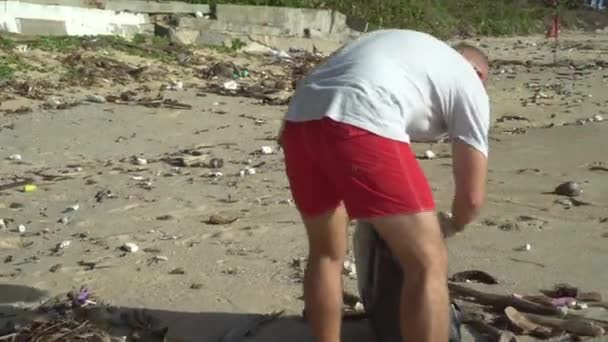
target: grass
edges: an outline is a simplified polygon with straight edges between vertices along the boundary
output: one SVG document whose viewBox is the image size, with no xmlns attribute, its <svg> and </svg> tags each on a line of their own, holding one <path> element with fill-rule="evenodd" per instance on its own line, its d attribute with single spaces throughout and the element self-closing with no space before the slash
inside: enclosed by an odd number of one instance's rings
<svg viewBox="0 0 608 342">
<path fill-rule="evenodd" d="M 384 28 L 407 28 L 426 31 L 442 38 L 447 38 L 460 33 L 495 36 L 520 35 L 541 32 L 547 29 L 547 20 L 555 10 L 544 6 L 543 0 L 184 0 L 191 3 L 234 4 L 279 6 L 334 9 L 346 14 L 363 18 L 369 21 L 371 29 Z M 581 0 L 562 0 L 561 5 L 564 12 L 580 6 Z"/>
<path fill-rule="evenodd" d="M 24 62 L 20 59 L 18 55 L 12 54 L 8 54 L 0 57 L 0 80 L 8 80 L 12 79 L 17 72 L 22 72 L 27 71 L 32 69 L 32 66 Z"/>
</svg>

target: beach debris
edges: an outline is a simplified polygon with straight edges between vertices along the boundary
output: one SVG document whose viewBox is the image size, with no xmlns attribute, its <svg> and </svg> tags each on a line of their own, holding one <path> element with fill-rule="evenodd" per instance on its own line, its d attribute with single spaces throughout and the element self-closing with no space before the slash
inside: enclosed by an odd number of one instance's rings
<svg viewBox="0 0 608 342">
<path fill-rule="evenodd" d="M 130 253 L 136 253 L 139 249 L 139 245 L 138 247 L 135 243 L 129 242 L 126 243 L 121 246 L 121 248 L 122 250 L 127 252 Z"/>
<path fill-rule="evenodd" d="M 580 317 L 581 318 L 567 318 L 554 317 L 530 313 L 518 312 L 521 316 L 533 323 L 554 329 L 557 333 L 563 331 L 579 336 L 588 337 L 596 337 L 604 335 L 606 331 L 605 327 L 594 321 Z M 513 308 L 512 311 L 517 312 L 517 310 Z"/>
<path fill-rule="evenodd" d="M 600 302 L 582 303 L 577 300 L 578 289 L 566 284 L 557 284 L 554 289 L 541 291 L 546 295 L 524 296 L 515 294 L 511 295 L 493 294 L 476 290 L 449 282 L 450 296 L 461 300 L 489 307 L 495 312 L 502 312 L 507 319 L 518 329 L 517 333 L 531 335 L 543 338 L 558 336 L 566 332 L 576 337 L 597 336 L 605 335 L 608 328 L 608 321 L 595 319 L 572 313 L 571 309 L 583 309 L 590 306 L 601 306 Z M 478 314 L 474 314 L 470 310 L 464 314 L 463 323 L 475 326 L 480 322 L 484 322 L 483 315 L 480 319 Z M 595 300 L 602 298 L 596 293 L 591 292 L 587 297 Z M 501 318 L 494 318 L 493 322 L 499 322 Z"/>
<path fill-rule="evenodd" d="M 148 265 L 155 264 L 162 262 L 165 262 L 169 260 L 167 256 L 158 255 L 149 259 L 148 264 Z"/>
<path fill-rule="evenodd" d="M 527 244 L 517 247 L 512 250 L 522 252 L 530 251 L 532 247 L 531 248 L 531 244 L 527 243 Z"/>
<path fill-rule="evenodd" d="M 219 171 L 210 171 L 212 172 L 208 172 L 205 176 L 211 178 L 218 178 L 223 176 L 223 173 Z"/>
<path fill-rule="evenodd" d="M 102 264 L 103 262 L 104 261 L 110 258 L 109 256 L 105 256 L 105 257 L 98 258 L 93 260 L 82 260 L 77 263 L 80 266 L 85 268 L 86 270 L 91 271 L 96 269 L 107 268 L 111 267 L 111 265 L 107 264 Z"/>
<path fill-rule="evenodd" d="M 186 273 L 185 269 L 183 267 L 179 267 L 170 271 L 169 274 L 174 275 L 182 275 Z"/>
<path fill-rule="evenodd" d="M 428 159 L 431 160 L 429 159 L 433 159 L 437 156 L 436 155 L 433 151 L 429 150 L 426 150 L 424 154 L 424 158 Z"/>
<path fill-rule="evenodd" d="M 247 167 L 245 168 L 239 172 L 239 176 L 242 177 L 244 177 L 250 175 L 255 175 L 257 172 L 255 168 L 251 167 Z"/>
<path fill-rule="evenodd" d="M 130 91 L 126 91 L 128 92 L 124 92 L 118 96 L 112 95 L 106 97 L 107 102 L 118 104 L 129 105 L 135 104 L 150 108 L 158 108 L 181 109 L 191 109 L 192 106 L 188 104 L 178 102 L 177 100 L 172 99 L 168 99 L 159 93 L 155 98 L 145 97 L 137 98 L 137 93 Z"/>
<path fill-rule="evenodd" d="M 545 290 L 540 291 L 547 296 L 553 298 L 564 298 L 562 297 L 577 298 L 579 291 L 578 287 L 565 283 L 561 283 L 554 285 L 553 289 Z"/>
<path fill-rule="evenodd" d="M 237 221 L 239 218 L 235 216 L 234 217 L 228 216 L 224 216 L 217 214 L 212 214 L 207 220 L 203 221 L 205 223 L 211 225 L 225 225 L 230 224 Z"/>
<path fill-rule="evenodd" d="M 106 98 L 102 96 L 91 94 L 90 94 L 86 96 L 86 101 L 94 103 L 100 103 L 98 104 L 104 103 L 106 102 Z"/>
<path fill-rule="evenodd" d="M 34 192 L 39 188 L 34 184 L 25 184 L 23 188 L 23 192 L 28 193 Z"/>
<path fill-rule="evenodd" d="M 63 210 L 62 214 L 63 213 L 67 213 L 71 212 L 78 211 L 80 207 L 79 204 L 76 204 L 72 205 Z"/>
<path fill-rule="evenodd" d="M 362 313 L 366 312 L 365 311 L 364 305 L 360 302 L 357 302 L 354 306 L 353 308 L 355 312 Z"/>
<path fill-rule="evenodd" d="M 171 81 L 171 82 L 168 88 L 169 90 L 176 91 L 183 90 L 183 82 L 181 81 Z"/>
<path fill-rule="evenodd" d="M 451 281 L 456 282 L 475 283 L 479 283 L 491 285 L 498 284 L 498 282 L 495 277 L 483 271 L 477 270 L 471 270 L 465 271 L 455 273 L 448 279 Z"/>
<path fill-rule="evenodd" d="M 7 158 L 8 160 L 17 161 L 22 161 L 23 159 L 22 155 L 20 154 L 14 154 L 12 155 L 11 155 Z"/>
<path fill-rule="evenodd" d="M 559 316 L 562 314 L 559 308 L 552 305 L 545 304 L 541 304 L 512 295 L 503 295 L 488 293 L 469 288 L 452 282 L 449 282 L 448 286 L 453 297 L 483 305 L 492 307 L 496 311 L 503 312 L 507 307 L 511 306 L 520 311 L 534 313 L 541 315 L 546 315 Z"/>
<path fill-rule="evenodd" d="M 59 252 L 67 248 L 71 245 L 71 241 L 69 240 L 64 240 L 57 244 L 54 249 L 54 252 Z"/>
<path fill-rule="evenodd" d="M 526 318 L 526 317 L 514 308 L 509 306 L 504 311 L 506 316 L 512 324 L 521 329 L 521 333 L 528 335 L 541 336 L 545 338 L 550 337 L 552 333 L 551 329 L 541 325 L 534 323 Z"/>
<path fill-rule="evenodd" d="M 148 160 L 147 159 L 135 156 L 133 156 L 132 159 L 132 163 L 135 165 L 143 166 L 148 164 Z"/>
<path fill-rule="evenodd" d="M 51 266 L 49 270 L 52 273 L 54 273 L 58 271 L 62 268 L 62 264 L 56 264 L 52 266 Z"/>
<path fill-rule="evenodd" d="M 284 314 L 284 310 L 277 310 L 251 319 L 243 325 L 229 330 L 220 338 L 220 342 L 244 342 L 248 338 L 256 335 L 260 328 L 279 318 Z"/>
<path fill-rule="evenodd" d="M 36 320 L 21 328 L 19 331 L 6 336 L 0 336 L 0 340 L 13 341 L 30 341 L 34 342 L 41 341 L 47 341 L 51 342 L 55 341 L 70 342 L 90 341 L 109 342 L 114 342 L 109 333 L 97 326 L 87 321 L 81 322 L 72 319 L 60 318 L 48 320 Z"/>
<path fill-rule="evenodd" d="M 211 158 L 208 163 L 208 167 L 214 169 L 219 169 L 223 167 L 224 165 L 224 160 L 220 158 Z"/>
<path fill-rule="evenodd" d="M 271 146 L 262 146 L 259 151 L 260 151 L 261 154 L 265 155 L 269 155 L 274 153 L 274 148 Z"/>
<path fill-rule="evenodd" d="M 555 188 L 554 193 L 561 196 L 574 197 L 580 196 L 583 192 L 582 186 L 577 182 L 573 181 L 569 181 L 563 183 L 559 185 Z"/>
<path fill-rule="evenodd" d="M 112 191 L 105 189 L 107 190 L 102 190 L 97 192 L 94 198 L 95 198 L 96 202 L 100 203 L 107 198 L 114 198 L 116 197 Z"/>
<path fill-rule="evenodd" d="M 227 90 L 231 90 L 235 91 L 239 89 L 239 85 L 237 81 L 232 80 L 226 82 L 222 84 L 223 89 Z"/>
<path fill-rule="evenodd" d="M 7 229 L 7 225 L 4 219 L 0 219 L 0 230 L 5 230 Z"/>
<path fill-rule="evenodd" d="M 346 260 L 343 265 L 343 273 L 352 279 L 356 279 L 357 277 L 356 264 L 353 262 Z"/>
<path fill-rule="evenodd" d="M 578 292 L 577 290 L 576 300 L 582 302 L 602 302 L 603 298 L 601 294 L 598 292 Z"/>
<path fill-rule="evenodd" d="M 156 220 L 162 221 L 166 221 L 173 220 L 175 217 L 169 214 L 165 214 L 167 215 L 163 215 L 156 217 Z"/>
<path fill-rule="evenodd" d="M 604 117 L 602 115 L 598 114 L 592 117 L 592 121 L 596 122 L 600 122 L 604 121 Z"/>
<path fill-rule="evenodd" d="M 21 224 L 19 226 L 18 224 L 17 231 L 20 233 L 24 233 L 26 232 L 26 228 L 25 225 Z"/>
</svg>

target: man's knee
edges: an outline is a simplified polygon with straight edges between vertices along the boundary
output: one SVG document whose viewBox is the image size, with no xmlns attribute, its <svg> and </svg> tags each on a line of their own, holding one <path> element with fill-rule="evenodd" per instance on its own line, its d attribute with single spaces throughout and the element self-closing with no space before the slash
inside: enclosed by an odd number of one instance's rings
<svg viewBox="0 0 608 342">
<path fill-rule="evenodd" d="M 447 274 L 447 250 L 441 234 L 435 212 L 425 212 L 419 214 L 395 216 L 388 218 L 381 218 L 370 220 L 380 235 L 387 244 L 393 254 L 409 275 L 426 277 L 429 276 L 437 276 L 442 277 Z"/>
</svg>

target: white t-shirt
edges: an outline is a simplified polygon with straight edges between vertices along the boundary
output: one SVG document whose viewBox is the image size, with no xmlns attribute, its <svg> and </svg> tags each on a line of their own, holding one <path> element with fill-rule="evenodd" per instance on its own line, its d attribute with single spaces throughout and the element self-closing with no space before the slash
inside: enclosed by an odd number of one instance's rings
<svg viewBox="0 0 608 342">
<path fill-rule="evenodd" d="M 367 130 L 380 136 L 408 143 L 412 142 L 435 141 L 446 133 L 451 139 L 458 138 L 488 156 L 488 133 L 490 122 L 490 109 L 488 96 L 482 83 L 471 64 L 458 52 L 442 41 L 425 33 L 408 30 L 380 30 L 369 33 L 347 45 L 311 72 L 308 78 L 299 83 L 284 120 L 300 122 L 319 119 L 326 117 Z"/>
</svg>

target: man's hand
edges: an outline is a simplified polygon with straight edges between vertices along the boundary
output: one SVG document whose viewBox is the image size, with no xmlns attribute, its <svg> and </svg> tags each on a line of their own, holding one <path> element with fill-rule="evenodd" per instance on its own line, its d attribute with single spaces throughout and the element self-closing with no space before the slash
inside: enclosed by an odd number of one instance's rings
<svg viewBox="0 0 608 342">
<path fill-rule="evenodd" d="M 457 139 L 452 142 L 453 168 L 455 187 L 455 193 L 452 208 L 452 222 L 456 231 L 460 231 L 464 230 L 465 226 L 471 222 L 477 217 L 485 199 L 487 171 L 487 159 L 484 154 L 467 144 Z"/>
</svg>

